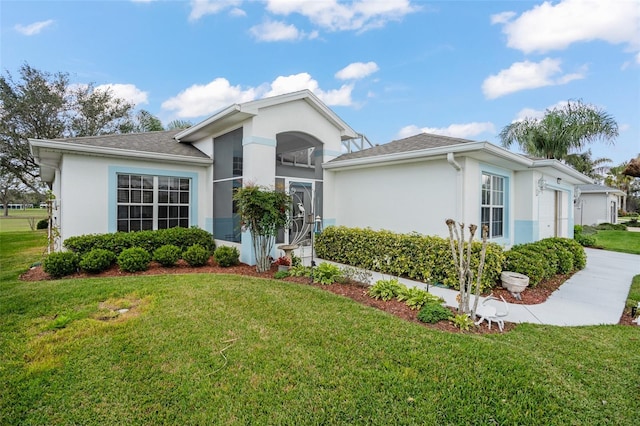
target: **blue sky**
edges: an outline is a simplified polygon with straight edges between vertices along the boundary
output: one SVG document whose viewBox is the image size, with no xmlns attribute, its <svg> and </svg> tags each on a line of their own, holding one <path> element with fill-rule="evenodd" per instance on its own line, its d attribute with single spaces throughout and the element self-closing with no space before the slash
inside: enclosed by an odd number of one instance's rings
<svg viewBox="0 0 640 426">
<path fill-rule="evenodd" d="M 16 76 L 23 62 L 43 71 L 69 73 L 71 82 L 111 88 L 113 92 L 158 116 L 165 124 L 176 118 L 197 122 L 229 104 L 307 88 L 315 93 L 355 130 L 365 134 L 371 142 L 380 144 L 423 131 L 498 143 L 498 134 L 505 125 L 525 116 L 537 116 L 569 99 L 580 99 L 607 111 L 619 122 L 620 135 L 612 146 L 599 141 L 591 146 L 594 157 L 610 157 L 616 165 L 640 154 L 640 3 L 635 0 L 495 1 L 423 1 L 393 0 L 344 2 L 335 0 L 244 1 L 240 0 L 196 1 L 0 1 L 0 67 Z"/>
</svg>

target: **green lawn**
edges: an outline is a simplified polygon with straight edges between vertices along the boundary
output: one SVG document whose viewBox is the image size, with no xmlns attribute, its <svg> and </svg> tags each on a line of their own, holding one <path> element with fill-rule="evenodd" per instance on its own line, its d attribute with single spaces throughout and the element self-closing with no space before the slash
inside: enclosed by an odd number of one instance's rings
<svg viewBox="0 0 640 426">
<path fill-rule="evenodd" d="M 9 214 L 6 218 L 4 215 L 4 210 L 0 210 L 0 232 L 10 232 L 30 230 L 30 220 L 36 225 L 38 221 L 47 217 L 47 213 L 46 209 L 37 209 L 16 210 L 8 210 Z"/>
<path fill-rule="evenodd" d="M 596 246 L 606 250 L 636 254 L 640 254 L 640 232 L 626 231 L 598 230 L 595 235 L 596 241 Z"/>
<path fill-rule="evenodd" d="M 180 424 L 528 424 L 635 424 L 639 411 L 640 356 L 638 328 L 621 326 L 563 327 L 522 325 L 507 334 L 469 335 L 433 331 L 313 287 L 281 281 L 219 275 L 158 276 L 23 282 L 16 277 L 38 258 L 43 245 L 37 232 L 1 233 L 0 336 L 0 424 L 30 425 L 35 424 Z M 113 312 L 120 307 L 131 310 L 117 317 Z"/>
</svg>

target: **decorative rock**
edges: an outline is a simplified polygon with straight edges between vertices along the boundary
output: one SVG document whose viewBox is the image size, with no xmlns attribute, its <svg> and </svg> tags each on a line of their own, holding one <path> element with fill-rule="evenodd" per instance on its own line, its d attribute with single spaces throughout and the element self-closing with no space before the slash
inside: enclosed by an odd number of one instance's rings
<svg viewBox="0 0 640 426">
<path fill-rule="evenodd" d="M 123 314 L 129 311 L 129 309 L 123 308 L 124 309 L 120 309 L 117 311 L 121 314 Z"/>
</svg>

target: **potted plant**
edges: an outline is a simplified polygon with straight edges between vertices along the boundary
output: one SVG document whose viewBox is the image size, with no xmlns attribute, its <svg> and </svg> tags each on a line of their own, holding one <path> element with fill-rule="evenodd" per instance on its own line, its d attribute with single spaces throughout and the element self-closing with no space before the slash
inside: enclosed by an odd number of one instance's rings
<svg viewBox="0 0 640 426">
<path fill-rule="evenodd" d="M 275 265 L 278 265 L 278 271 L 288 271 L 290 266 L 291 266 L 291 261 L 288 257 L 282 256 L 277 259 L 274 262 Z"/>
</svg>

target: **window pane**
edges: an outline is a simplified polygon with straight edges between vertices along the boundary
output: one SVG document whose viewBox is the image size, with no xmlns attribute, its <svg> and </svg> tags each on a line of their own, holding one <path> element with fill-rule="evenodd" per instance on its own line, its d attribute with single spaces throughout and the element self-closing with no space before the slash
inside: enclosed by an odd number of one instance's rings
<svg viewBox="0 0 640 426">
<path fill-rule="evenodd" d="M 129 217 L 129 207 L 127 206 L 118 206 L 117 209 L 117 215 L 118 219 L 128 219 Z"/>
<path fill-rule="evenodd" d="M 128 203 L 129 201 L 129 191 L 126 189 L 119 189 L 117 192 L 117 199 L 118 203 Z"/>
<path fill-rule="evenodd" d="M 158 188 L 162 190 L 165 190 L 169 188 L 169 186 L 168 182 L 169 178 L 167 177 L 159 177 L 158 180 Z"/>
<path fill-rule="evenodd" d="M 129 175 L 118 175 L 117 179 L 118 183 L 117 181 L 118 188 L 128 188 L 129 186 Z"/>
<path fill-rule="evenodd" d="M 168 217 L 168 207 L 166 206 L 158 206 L 158 217 L 164 219 Z"/>
<path fill-rule="evenodd" d="M 164 204 L 168 203 L 168 192 L 166 191 L 159 191 L 158 196 L 158 203 Z"/>
<path fill-rule="evenodd" d="M 169 187 L 171 190 L 175 190 L 179 189 L 179 180 L 180 179 L 171 177 L 170 179 L 169 177 Z"/>
<path fill-rule="evenodd" d="M 169 227 L 172 228 L 177 226 L 178 224 L 178 220 L 176 219 L 169 219 Z"/>
<path fill-rule="evenodd" d="M 140 176 L 131 176 L 131 187 L 134 188 L 141 188 L 142 182 L 142 177 Z"/>
<path fill-rule="evenodd" d="M 145 218 L 153 218 L 153 207 L 151 206 L 143 206 L 142 209 L 142 217 Z"/>
<path fill-rule="evenodd" d="M 166 220 L 158 220 L 158 229 L 167 229 L 168 225 L 168 221 Z"/>
<path fill-rule="evenodd" d="M 170 206 L 169 209 L 169 218 L 177 218 L 178 216 L 178 207 L 176 206 Z"/>
<path fill-rule="evenodd" d="M 152 230 L 153 228 L 153 220 L 143 220 L 141 224 L 142 231 L 143 230 Z"/>
<path fill-rule="evenodd" d="M 185 228 L 189 228 L 188 219 L 180 219 L 179 222 L 179 226 Z"/>
<path fill-rule="evenodd" d="M 179 182 L 180 190 L 187 191 L 189 190 L 189 179 L 180 179 L 180 184 Z"/>
<path fill-rule="evenodd" d="M 141 191 L 139 190 L 131 190 L 131 203 L 141 203 Z"/>
<path fill-rule="evenodd" d="M 144 176 L 143 179 L 143 188 L 146 189 L 152 189 L 153 187 L 153 177 L 151 176 Z"/>
<path fill-rule="evenodd" d="M 170 204 L 174 204 L 178 203 L 178 192 L 173 191 L 169 193 L 169 202 Z"/>
<path fill-rule="evenodd" d="M 131 206 L 130 209 L 130 217 L 133 218 L 140 218 L 141 216 L 141 207 L 139 206 Z"/>
<path fill-rule="evenodd" d="M 140 221 L 136 220 L 130 222 L 130 230 L 133 231 L 137 231 L 141 230 L 141 226 Z"/>
<path fill-rule="evenodd" d="M 148 191 L 148 190 L 143 192 L 143 203 L 149 204 L 153 203 L 153 191 Z"/>
<path fill-rule="evenodd" d="M 180 192 L 180 198 L 179 200 L 180 204 L 188 204 L 189 202 L 189 193 L 187 192 Z"/>
<path fill-rule="evenodd" d="M 128 224 L 128 220 L 118 220 L 117 223 L 117 231 L 123 232 L 127 232 L 129 231 Z"/>
<path fill-rule="evenodd" d="M 188 218 L 189 216 L 189 208 L 186 206 L 183 206 L 179 207 L 179 217 L 182 218 Z"/>
</svg>

